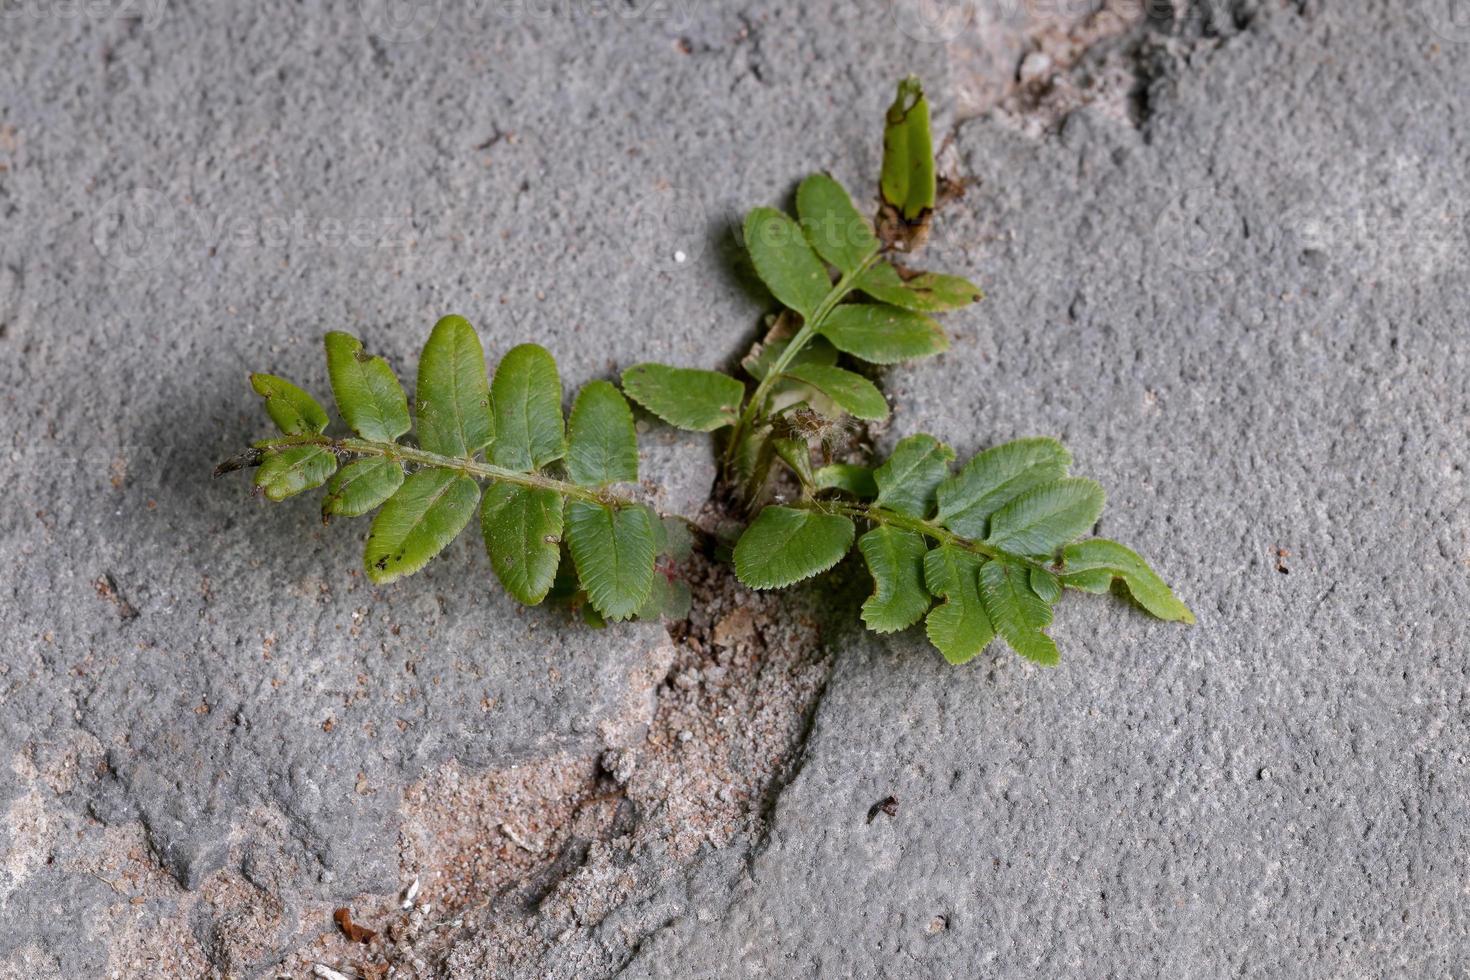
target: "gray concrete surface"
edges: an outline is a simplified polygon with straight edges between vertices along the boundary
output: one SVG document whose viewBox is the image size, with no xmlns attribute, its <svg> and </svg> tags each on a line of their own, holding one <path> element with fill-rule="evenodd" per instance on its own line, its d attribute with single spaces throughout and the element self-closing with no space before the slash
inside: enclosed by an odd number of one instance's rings
<svg viewBox="0 0 1470 980">
<path fill-rule="evenodd" d="M 319 334 L 351 328 L 406 371 L 435 317 L 454 309 L 480 325 L 492 353 L 528 338 L 547 344 L 575 383 L 647 358 L 717 367 L 752 334 L 761 303 L 733 261 L 731 222 L 819 167 L 866 188 L 879 163 L 875 124 L 896 74 L 918 71 L 944 109 L 965 27 L 923 32 L 882 4 L 468 5 L 386 9 L 382 3 L 229 6 L 144 1 L 124 8 L 18 6 L 0 33 L 0 417 L 9 435 L 0 482 L 0 973 L 30 977 L 103 970 L 124 924 L 166 920 L 184 899 L 167 892 L 131 909 L 91 869 L 131 826 L 185 889 L 223 868 L 266 882 L 288 909 L 247 971 L 261 971 L 320 924 L 292 919 L 303 904 L 395 889 L 396 795 L 428 766 L 452 757 L 482 769 L 564 748 L 595 751 L 663 637 L 653 625 L 592 636 L 500 597 L 470 535 L 426 575 L 377 591 L 356 577 L 362 530 L 320 527 L 310 501 L 267 508 L 236 482 L 208 482 L 208 466 L 265 428 L 243 374 L 274 369 L 326 395 Z M 958 128 L 956 167 L 975 184 L 940 226 L 929 262 L 974 275 L 990 299 L 949 322 L 957 343 L 942 360 L 890 373 L 895 436 L 924 427 L 969 452 L 1018 434 L 1056 433 L 1111 494 L 1102 530 L 1150 556 L 1200 615 L 1191 631 L 1151 622 L 1115 602 L 1075 598 L 1058 617 L 1064 666 L 1044 673 L 1000 655 L 948 670 L 913 637 L 831 636 L 837 665 L 796 778 L 777 799 L 768 839 L 749 856 L 715 855 L 621 921 L 643 936 L 629 976 L 1352 976 L 1459 976 L 1469 969 L 1467 827 L 1465 420 L 1470 416 L 1465 112 L 1470 46 L 1438 5 L 1353 2 L 1165 17 L 1082 68 L 1140 84 L 1127 114 L 1086 107 L 1040 138 L 997 115 Z M 649 454 L 687 501 L 689 476 L 666 446 Z M 204 945 L 224 926 L 202 906 L 190 926 Z M 869 806 L 891 793 L 900 807 L 867 823 Z"/>
<path fill-rule="evenodd" d="M 977 184 L 939 234 L 941 249 L 983 281 L 991 297 L 955 330 L 962 338 L 944 360 L 893 373 L 899 435 L 925 426 L 967 451 L 1017 435 L 1056 432 L 1111 495 L 1100 531 L 1133 544 L 1155 561 L 1200 616 L 1193 630 L 1157 624 L 1113 601 L 1075 600 L 1057 614 L 1063 666 L 1047 672 L 1000 654 L 964 670 L 945 669 L 915 638 L 846 640 L 796 780 L 782 795 L 770 834 L 729 906 L 702 919 L 693 905 L 643 947 L 629 977 L 1460 977 L 1469 970 L 1470 718 L 1466 712 L 1470 535 L 1464 470 L 1470 379 L 1470 214 L 1461 191 L 1470 150 L 1460 121 L 1470 96 L 1466 54 L 1399 8 L 1356 3 L 1264 16 L 1222 46 L 1198 45 L 1154 84 L 1142 132 L 1082 112 L 1054 139 L 1036 142 L 983 119 L 966 125 L 958 138 L 964 171 Z M 892 794 L 899 811 L 867 820 L 870 805 Z"/>
<path fill-rule="evenodd" d="M 941 51 L 864 28 L 871 15 L 839 5 L 809 14 L 762 6 L 421 5 L 337 4 L 235 8 L 160 0 L 141 4 L 7 4 L 0 39 L 0 214 L 0 382 L 4 418 L 1 760 L 0 971 L 30 976 L 103 970 L 124 928 L 168 918 L 184 899 L 167 893 L 129 909 L 96 868 L 123 828 L 139 825 L 160 863 L 190 890 L 216 870 L 268 867 L 286 909 L 251 969 L 329 922 L 292 922 L 302 904 L 397 889 L 397 794 L 428 767 L 449 757 L 481 769 L 563 749 L 593 752 L 665 637 L 655 624 L 590 634 L 549 612 L 522 612 L 499 593 L 471 533 L 423 577 L 381 590 L 359 576 L 362 525 L 321 528 L 313 500 L 272 507 L 251 499 L 245 479 L 209 482 L 211 465 L 268 429 L 245 373 L 276 370 L 327 396 L 319 335 L 335 327 L 355 331 L 408 374 L 433 321 L 452 310 L 476 322 L 492 355 L 531 338 L 553 350 L 572 385 L 649 358 L 714 366 L 734 357 L 758 310 L 730 262 L 732 228 L 750 202 L 778 198 L 805 169 L 845 159 L 876 171 L 874 131 L 894 75 L 938 64 Z M 711 472 L 707 449 L 652 432 L 645 461 L 670 510 L 696 510 Z M 206 907 L 193 914 L 192 937 L 211 950 L 220 919 Z"/>
</svg>

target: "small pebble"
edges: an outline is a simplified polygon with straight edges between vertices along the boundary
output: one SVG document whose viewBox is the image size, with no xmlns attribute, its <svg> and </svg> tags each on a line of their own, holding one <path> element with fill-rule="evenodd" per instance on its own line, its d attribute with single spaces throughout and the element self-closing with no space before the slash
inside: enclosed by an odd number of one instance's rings
<svg viewBox="0 0 1470 980">
<path fill-rule="evenodd" d="M 1052 58 L 1043 53 L 1038 51 L 1027 54 L 1019 66 L 1018 77 L 1021 82 L 1029 82 L 1045 77 L 1051 73 L 1053 66 Z"/>
<path fill-rule="evenodd" d="M 608 749 L 602 755 L 600 759 L 601 766 L 613 779 L 618 785 L 625 785 L 634 773 L 637 767 L 638 759 L 636 752 L 630 749 Z"/>
</svg>

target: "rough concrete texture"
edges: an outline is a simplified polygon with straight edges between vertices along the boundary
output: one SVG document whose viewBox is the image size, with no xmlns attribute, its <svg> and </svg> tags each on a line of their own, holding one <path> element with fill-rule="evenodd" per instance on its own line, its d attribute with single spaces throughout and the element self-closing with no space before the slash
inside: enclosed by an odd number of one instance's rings
<svg viewBox="0 0 1470 980">
<path fill-rule="evenodd" d="M 1470 962 L 1465 896 L 1470 825 L 1465 607 L 1470 543 L 1464 466 L 1470 368 L 1466 331 L 1469 212 L 1458 192 L 1470 148 L 1454 118 L 1468 101 L 1465 53 L 1392 6 L 1360 3 L 1263 15 L 1228 42 L 1191 44 L 1147 92 L 1148 117 L 1137 132 L 1086 110 L 1067 119 L 1058 138 L 1036 141 L 983 118 L 961 128 L 957 153 L 971 192 L 944 220 L 937 251 L 985 284 L 990 299 L 952 328 L 959 342 L 941 361 L 892 372 L 897 434 L 928 428 L 967 452 L 1020 434 L 1058 433 L 1111 496 L 1100 530 L 1149 554 L 1200 615 L 1192 630 L 1157 624 L 1115 601 L 1071 601 L 1054 629 L 1065 654 L 1062 668 L 1043 672 L 1001 653 L 963 670 L 947 669 L 910 634 L 889 643 L 856 637 L 842 647 L 798 776 L 782 795 L 768 837 L 731 905 L 705 922 L 690 908 L 644 945 L 628 976 L 1217 977 L 1459 977 Z M 891 795 L 899 802 L 892 817 L 869 807 Z"/>
<path fill-rule="evenodd" d="M 1022 17 L 1002 39 L 975 26 L 1015 18 L 931 19 L 880 4 L 164 5 L 16 5 L 0 32 L 0 418 L 10 436 L 0 480 L 0 975 L 246 976 L 346 959 L 300 954 L 340 902 L 395 901 L 408 869 L 452 866 L 497 831 L 490 869 L 465 872 L 479 889 L 516 888 L 516 919 L 448 930 L 432 961 L 394 965 L 399 974 L 562 976 L 1454 976 L 1467 967 L 1467 809 L 1465 424 L 1470 413 L 1466 173 L 1469 35 L 1436 4 L 1162 6 L 1103 25 L 1087 10 Z M 1192 630 L 1154 623 L 1112 600 L 1073 598 L 1058 615 L 1063 667 L 1041 672 L 1000 653 L 952 670 L 911 634 L 884 641 L 833 625 L 784 691 L 815 692 L 831 670 L 794 776 L 779 762 L 812 702 L 750 684 L 723 717 L 744 725 L 770 699 L 774 736 L 728 780 L 745 794 L 697 849 L 663 846 L 587 794 L 639 758 L 702 772 L 719 716 L 713 640 L 642 625 L 589 634 L 551 610 L 521 611 L 495 588 L 472 534 L 421 576 L 378 590 L 357 575 L 361 526 L 320 527 L 312 501 L 266 507 L 206 471 L 265 427 L 243 374 L 272 369 L 326 394 L 319 333 L 351 328 L 407 372 L 434 318 L 453 309 L 480 325 L 493 355 L 526 338 L 550 347 L 573 385 L 644 359 L 727 366 L 754 334 L 762 302 L 733 249 L 733 221 L 820 167 L 865 190 L 879 164 L 876 124 L 897 74 L 923 74 L 943 115 L 1000 107 L 957 127 L 945 159 L 969 193 L 942 217 L 925 264 L 970 274 L 988 289 L 985 304 L 950 318 L 952 353 L 888 375 L 897 435 L 927 428 L 968 453 L 1019 434 L 1056 433 L 1111 494 L 1101 530 L 1149 555 L 1200 615 Z M 709 472 L 708 449 L 647 433 L 646 476 L 672 487 L 668 507 L 692 512 Z M 628 789 L 673 811 L 643 822 L 673 832 L 691 789 Z M 633 884 L 598 886 L 625 858 L 614 842 L 633 834 Z M 859 596 L 837 576 L 833 621 L 850 623 Z M 433 823 L 436 807 L 503 813 Z M 1045 53 L 1024 72 L 994 52 Z M 530 859 L 549 839 L 593 842 Z M 1086 39 L 1079 52 L 1048 39 L 1060 28 Z"/>
</svg>

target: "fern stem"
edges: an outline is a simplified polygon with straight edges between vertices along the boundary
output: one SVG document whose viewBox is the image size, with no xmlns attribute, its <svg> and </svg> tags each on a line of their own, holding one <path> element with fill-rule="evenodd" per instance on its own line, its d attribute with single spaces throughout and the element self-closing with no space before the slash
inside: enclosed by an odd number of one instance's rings
<svg viewBox="0 0 1470 980">
<path fill-rule="evenodd" d="M 865 258 L 857 268 L 842 275 L 810 318 L 804 322 L 766 373 L 748 400 L 731 432 L 724 456 L 722 466 L 727 473 L 738 447 L 751 423 L 762 414 L 771 389 L 780 379 L 795 358 L 817 334 L 832 311 L 853 289 L 857 281 L 881 256 L 881 250 L 876 250 Z"/>
<path fill-rule="evenodd" d="M 400 444 L 352 438 L 339 439 L 324 435 L 301 435 L 261 441 L 254 444 L 255 449 L 269 450 L 304 445 L 318 445 L 340 455 L 363 457 L 382 457 L 418 466 L 451 470 L 476 479 L 512 484 L 531 488 L 552 490 L 561 495 L 606 506 L 633 506 L 637 501 L 611 493 L 604 489 L 585 487 L 535 473 L 518 472 L 466 457 L 451 457 Z"/>
<path fill-rule="evenodd" d="M 1032 568 L 1051 571 L 1048 565 L 1033 558 L 1014 554 L 986 543 L 962 537 L 936 523 L 902 514 L 871 504 L 850 503 L 839 500 L 804 500 L 793 506 L 844 516 L 878 525 L 884 525 L 916 533 L 942 544 L 959 548 L 993 559 L 1000 559 Z"/>
</svg>

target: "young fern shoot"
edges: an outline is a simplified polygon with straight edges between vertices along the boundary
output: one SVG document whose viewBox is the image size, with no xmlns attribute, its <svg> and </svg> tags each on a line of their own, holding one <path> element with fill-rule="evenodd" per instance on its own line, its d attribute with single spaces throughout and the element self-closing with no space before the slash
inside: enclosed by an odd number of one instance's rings
<svg viewBox="0 0 1470 980">
<path fill-rule="evenodd" d="M 917 79 L 904 80 L 886 121 L 881 237 L 860 213 L 843 187 L 827 174 L 812 174 L 801 183 L 796 193 L 796 219 L 766 206 L 750 211 L 742 232 L 755 271 L 784 310 L 766 336 L 741 363 L 752 384 L 719 372 L 646 363 L 629 368 L 621 379 L 629 397 L 672 426 L 699 431 L 725 430 L 724 476 L 741 486 L 748 501 L 757 499 L 777 456 L 793 461 L 800 449 L 783 433 L 792 414 L 808 411 L 829 419 L 886 420 L 889 406 L 880 390 L 864 375 L 838 364 L 840 354 L 870 365 L 887 365 L 942 353 L 949 341 L 931 314 L 959 308 L 980 299 L 980 290 L 961 277 L 915 272 L 889 262 L 886 254 L 918 246 L 927 230 L 935 199 L 933 156 L 927 105 Z"/>
<path fill-rule="evenodd" d="M 1193 623 L 1193 615 L 1143 559 L 1119 543 L 1099 538 L 1078 540 L 1094 526 L 1105 502 L 1102 488 L 1089 479 L 1068 476 L 1072 456 L 1052 438 L 1024 438 L 984 451 L 953 472 L 954 451 L 928 434 L 905 437 L 886 461 L 874 470 L 848 466 L 826 491 L 803 476 L 804 496 L 797 504 L 765 507 L 734 548 L 735 573 L 744 584 L 759 589 L 786 586 L 831 568 L 851 550 L 858 521 L 869 529 L 856 542 L 875 584 L 861 610 L 867 628 L 883 634 L 903 630 L 924 619 L 929 640 L 951 664 L 972 660 L 997 636 L 1023 657 L 1048 666 L 1059 662 L 1058 648 L 1044 630 L 1052 621 L 1052 607 L 1066 587 L 1103 594 L 1119 581 L 1139 606 L 1160 619 Z"/>
<path fill-rule="evenodd" d="M 490 564 L 506 589 L 522 603 L 539 604 L 568 573 L 598 616 L 610 620 L 655 616 L 679 599 L 655 571 L 656 556 L 669 537 L 655 513 L 620 489 L 638 480 L 638 455 L 632 411 L 615 385 L 593 380 L 577 394 L 568 425 L 562 417 L 562 385 L 552 356 L 540 346 L 525 343 L 506 352 L 490 381 L 479 337 L 464 317 L 446 316 L 434 328 L 420 359 L 412 423 L 406 395 L 385 359 L 367 354 L 358 339 L 341 332 L 328 333 L 325 342 L 331 385 L 340 414 L 353 435 L 328 435 L 329 416 L 316 400 L 294 384 L 272 375 L 252 374 L 251 383 L 282 433 L 221 464 L 215 474 L 256 465 L 255 487 L 275 502 L 327 484 L 322 518 L 362 516 L 377 509 L 367 540 L 363 565 L 372 582 L 383 584 L 417 572 L 455 539 L 478 513 Z M 416 446 L 400 441 L 416 425 Z M 563 542 L 572 561 L 564 568 Z"/>
</svg>

